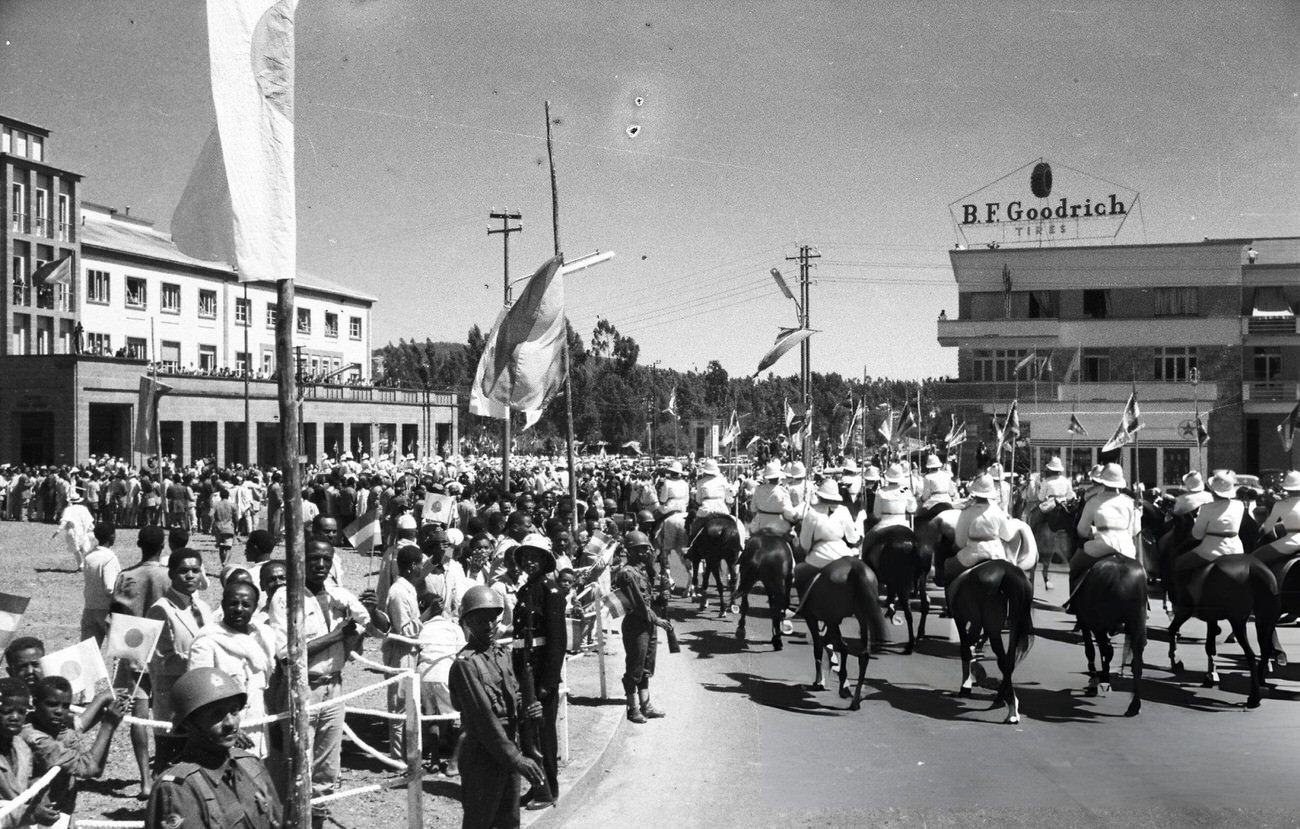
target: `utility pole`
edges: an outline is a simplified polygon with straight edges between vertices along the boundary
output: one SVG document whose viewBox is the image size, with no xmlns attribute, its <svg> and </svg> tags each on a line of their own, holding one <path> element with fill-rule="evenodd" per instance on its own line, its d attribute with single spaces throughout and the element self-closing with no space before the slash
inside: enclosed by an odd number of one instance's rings
<svg viewBox="0 0 1300 829">
<path fill-rule="evenodd" d="M 814 253 L 812 247 L 806 244 L 800 246 L 798 255 L 786 257 L 787 261 L 798 261 L 800 266 L 800 327 L 806 329 L 810 327 L 810 260 L 822 257 L 820 253 Z M 810 417 L 812 408 L 811 387 L 811 365 L 810 338 L 805 338 L 800 345 L 801 351 L 801 392 L 805 408 L 805 418 Z M 811 429 L 807 440 L 802 441 L 803 445 L 802 453 L 804 466 L 811 471 Z"/>
<path fill-rule="evenodd" d="M 503 303 L 508 308 L 512 303 L 512 294 L 509 276 L 509 265 L 508 242 L 510 233 L 522 232 L 522 224 L 511 226 L 510 222 L 521 220 L 521 213 L 507 209 L 499 212 L 493 207 L 488 218 L 501 221 L 501 228 L 488 227 L 487 231 L 488 235 L 501 234 L 503 238 Z M 507 405 L 503 428 L 502 451 L 502 489 L 508 496 L 510 489 L 511 414 Z"/>
</svg>

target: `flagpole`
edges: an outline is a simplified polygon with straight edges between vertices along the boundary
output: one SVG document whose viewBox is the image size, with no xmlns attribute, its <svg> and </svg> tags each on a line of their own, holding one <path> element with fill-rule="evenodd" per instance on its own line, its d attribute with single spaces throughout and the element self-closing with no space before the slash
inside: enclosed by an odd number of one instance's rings
<svg viewBox="0 0 1300 829">
<path fill-rule="evenodd" d="M 1141 490 L 1140 481 L 1140 453 L 1139 438 L 1137 432 L 1140 431 L 1136 429 L 1132 432 L 1134 445 L 1133 448 L 1133 473 L 1134 483 L 1139 491 Z M 1131 377 L 1131 399 L 1136 405 L 1136 396 L 1135 373 Z M 1127 405 L 1125 414 L 1127 416 Z"/>
<path fill-rule="evenodd" d="M 576 471 L 570 357 L 567 314 L 565 320 L 564 377 L 564 391 L 566 403 L 567 458 L 569 470 L 569 494 L 572 506 L 571 515 L 571 531 L 576 538 L 578 529 Z M 550 105 L 549 99 L 545 104 L 547 146 L 552 200 L 554 254 L 559 256 L 561 252 L 559 224 L 558 190 L 554 154 Z"/>
<path fill-rule="evenodd" d="M 1199 413 L 1199 398 L 1198 394 L 1199 376 L 1199 372 L 1196 367 L 1192 367 L 1190 371 L 1190 380 L 1193 386 L 1194 410 L 1194 440 L 1196 447 L 1196 469 L 1204 475 L 1202 467 L 1202 449 L 1200 436 L 1201 432 L 1201 425 Z"/>
</svg>

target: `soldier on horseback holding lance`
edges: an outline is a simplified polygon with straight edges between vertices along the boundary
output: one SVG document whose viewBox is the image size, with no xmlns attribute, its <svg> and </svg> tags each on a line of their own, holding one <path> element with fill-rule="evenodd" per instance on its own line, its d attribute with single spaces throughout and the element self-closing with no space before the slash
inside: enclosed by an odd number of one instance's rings
<svg viewBox="0 0 1300 829">
<path fill-rule="evenodd" d="M 658 493 L 659 506 L 657 515 L 660 526 L 660 539 L 665 561 L 665 570 L 668 555 L 675 551 L 689 571 L 689 565 L 685 560 L 685 551 L 689 541 L 686 524 L 686 514 L 689 506 L 690 494 L 690 487 L 683 478 L 683 468 L 680 461 L 673 460 L 663 470 L 664 478 L 659 486 Z M 694 582 L 688 579 L 688 585 Z"/>
<path fill-rule="evenodd" d="M 1209 488 L 1214 500 L 1199 507 L 1191 532 L 1192 547 L 1178 556 L 1174 568 L 1175 584 L 1180 595 L 1175 600 L 1175 606 L 1189 602 L 1193 605 L 1200 604 L 1201 590 L 1208 568 L 1204 566 L 1223 555 L 1241 554 L 1245 551 L 1238 535 L 1245 512 L 1244 503 L 1236 498 L 1236 475 L 1230 470 L 1216 470 L 1209 482 Z"/>
<path fill-rule="evenodd" d="M 999 559 L 1010 561 L 1006 546 L 1016 535 L 1006 512 L 1000 505 L 998 488 L 991 475 L 983 474 L 976 477 L 969 489 L 970 501 L 961 512 L 956 525 L 955 544 L 958 552 L 944 563 L 942 574 L 943 585 L 951 585 L 958 574 L 983 561 Z"/>
<path fill-rule="evenodd" d="M 955 479 L 936 454 L 930 453 L 925 460 L 925 473 L 917 499 L 919 507 L 913 522 L 917 524 L 926 522 L 939 513 L 953 508 L 958 501 L 958 491 Z"/>
<path fill-rule="evenodd" d="M 754 536 L 761 533 L 787 538 L 792 570 L 795 565 L 793 553 L 794 548 L 793 524 L 800 513 L 792 501 L 791 494 L 782 482 L 786 475 L 778 460 L 774 459 L 766 464 L 762 473 L 763 483 L 756 488 L 751 503 L 753 515 L 750 528 Z M 786 635 L 793 633 L 793 627 L 787 618 L 781 621 L 781 632 Z"/>
<path fill-rule="evenodd" d="M 747 541 L 748 533 L 742 522 L 731 514 L 727 501 L 735 497 L 734 485 L 728 482 L 715 459 L 707 457 L 700 465 L 695 494 L 697 508 L 694 522 L 689 533 L 689 538 L 692 543 L 707 518 L 716 515 L 724 515 L 733 519 L 737 526 L 740 544 L 742 549 Z"/>
<path fill-rule="evenodd" d="M 1037 507 L 1050 531 L 1053 542 L 1058 542 L 1057 551 L 1064 553 L 1068 561 L 1070 550 L 1061 549 L 1059 542 L 1065 529 L 1063 519 L 1068 520 L 1068 513 L 1070 506 L 1075 500 L 1075 493 L 1065 473 L 1064 466 L 1059 456 L 1053 456 L 1044 467 L 1043 475 L 1039 482 L 1035 496 Z M 1052 589 L 1048 568 L 1052 558 L 1050 552 L 1043 560 L 1044 587 L 1048 590 Z"/>
</svg>

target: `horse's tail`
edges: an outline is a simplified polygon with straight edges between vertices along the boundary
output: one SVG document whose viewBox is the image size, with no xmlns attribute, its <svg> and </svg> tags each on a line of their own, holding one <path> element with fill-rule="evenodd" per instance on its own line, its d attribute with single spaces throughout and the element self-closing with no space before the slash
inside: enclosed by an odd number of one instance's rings
<svg viewBox="0 0 1300 829">
<path fill-rule="evenodd" d="M 1025 657 L 1032 646 L 1035 636 L 1031 613 L 1032 603 L 1032 587 L 1027 578 L 1015 565 L 1008 562 L 1002 573 L 1000 590 L 1007 603 L 1007 618 L 1010 634 L 1010 644 L 1017 664 Z"/>
<path fill-rule="evenodd" d="M 1146 644 L 1146 619 L 1148 600 L 1147 576 L 1145 569 L 1139 561 L 1119 555 L 1113 555 L 1097 562 L 1087 573 L 1087 588 L 1089 597 L 1102 597 L 1103 601 L 1115 603 L 1115 617 L 1125 624 L 1130 640 L 1135 648 Z"/>
<path fill-rule="evenodd" d="M 1271 652 L 1273 648 L 1273 636 L 1281 611 L 1281 602 L 1280 587 L 1274 574 L 1268 566 L 1253 556 L 1247 556 L 1250 568 L 1249 578 L 1261 656 Z"/>
<path fill-rule="evenodd" d="M 855 561 L 852 576 L 855 615 L 860 627 L 865 652 L 875 648 L 887 641 L 887 629 L 880 603 L 878 583 L 874 574 L 863 562 Z"/>
</svg>

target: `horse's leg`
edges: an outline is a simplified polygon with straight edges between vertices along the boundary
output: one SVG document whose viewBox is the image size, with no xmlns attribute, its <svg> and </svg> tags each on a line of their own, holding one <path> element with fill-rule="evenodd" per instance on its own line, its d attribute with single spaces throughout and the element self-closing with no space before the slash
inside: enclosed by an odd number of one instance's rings
<svg viewBox="0 0 1300 829">
<path fill-rule="evenodd" d="M 744 639 L 746 634 L 746 618 L 749 611 L 749 599 L 748 590 L 741 594 L 739 610 L 739 619 L 735 635 L 737 639 Z"/>
<path fill-rule="evenodd" d="M 1175 608 L 1168 630 L 1170 670 L 1175 673 L 1183 671 L 1183 665 L 1177 656 L 1177 645 L 1178 633 L 1183 625 L 1190 617 L 1190 610 Z"/>
<path fill-rule="evenodd" d="M 1217 653 L 1217 637 L 1221 631 L 1217 621 L 1208 621 L 1205 643 L 1205 650 L 1207 658 L 1207 671 L 1202 683 L 1202 687 L 1213 688 L 1219 684 L 1220 678 L 1215 664 Z"/>
<path fill-rule="evenodd" d="M 954 623 L 958 628 L 962 673 L 962 680 L 959 690 L 959 696 L 968 697 L 972 695 L 973 683 L 972 669 L 973 655 L 973 638 L 962 623 L 954 618 Z"/>
<path fill-rule="evenodd" d="M 870 646 L 865 640 L 865 634 L 861 652 L 858 656 L 858 676 L 857 681 L 850 706 L 850 710 L 856 711 L 860 709 L 862 690 L 865 680 L 865 676 L 870 658 Z M 847 661 L 847 655 L 844 660 Z"/>
<path fill-rule="evenodd" d="M 1250 676 L 1250 691 L 1245 708 L 1250 709 L 1258 708 L 1261 703 L 1261 697 L 1265 668 L 1267 661 L 1258 657 L 1247 636 L 1246 617 L 1233 617 L 1229 622 L 1243 651 Z M 1262 653 L 1266 650 L 1267 645 L 1261 640 L 1260 649 Z"/>
<path fill-rule="evenodd" d="M 737 609 L 736 600 L 736 589 L 738 581 L 738 557 L 733 557 L 728 560 L 729 588 L 731 595 L 730 610 L 735 613 Z"/>
<path fill-rule="evenodd" d="M 1087 666 L 1088 682 L 1084 692 L 1084 696 L 1097 696 L 1096 648 L 1094 642 L 1095 637 L 1099 638 L 1100 634 L 1095 633 L 1090 626 L 1081 625 L 1082 636 Z"/>
<path fill-rule="evenodd" d="M 719 618 L 726 618 L 729 607 L 726 595 L 726 585 L 723 580 L 722 575 L 722 557 L 717 557 L 711 564 L 712 573 L 717 587 L 719 598 Z M 734 583 L 732 583 L 733 595 L 734 597 Z"/>
<path fill-rule="evenodd" d="M 1008 713 L 1003 723 L 1010 724 L 1019 724 L 1018 702 L 1015 696 L 1012 681 L 1012 677 L 1015 665 L 1015 657 L 1012 648 L 1004 648 L 1001 632 L 1003 624 L 991 618 L 987 623 L 988 644 L 994 654 L 997 664 L 1002 675 L 994 702 L 991 708 L 996 708 L 1003 704 L 1007 705 Z"/>
<path fill-rule="evenodd" d="M 849 654 L 847 645 L 844 640 L 838 623 L 832 625 L 828 624 L 828 642 L 840 655 L 838 671 L 839 689 L 839 697 L 846 699 L 852 695 L 847 686 L 847 658 Z"/>
<path fill-rule="evenodd" d="M 1102 668 L 1098 688 L 1098 693 L 1103 696 L 1107 695 L 1111 688 L 1111 667 L 1114 656 L 1114 648 L 1109 634 L 1103 631 L 1098 634 L 1098 647 L 1100 651 Z"/>
<path fill-rule="evenodd" d="M 808 625 L 812 641 L 812 652 L 815 667 L 814 680 L 809 690 L 819 691 L 825 690 L 823 671 L 823 650 L 824 644 L 821 626 L 819 621 L 811 618 Z"/>
<path fill-rule="evenodd" d="M 908 640 L 902 651 L 903 654 L 913 654 L 917 640 L 913 624 L 913 616 L 910 603 L 911 599 L 910 584 L 904 584 L 898 591 L 899 604 L 902 608 L 908 632 Z"/>
</svg>

